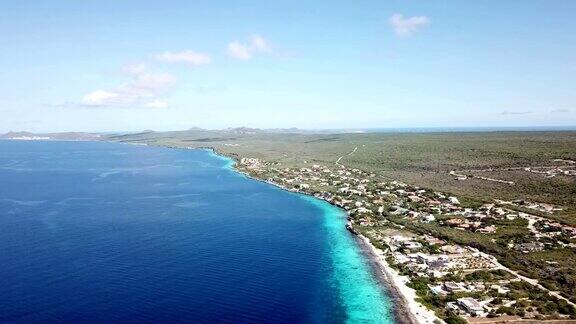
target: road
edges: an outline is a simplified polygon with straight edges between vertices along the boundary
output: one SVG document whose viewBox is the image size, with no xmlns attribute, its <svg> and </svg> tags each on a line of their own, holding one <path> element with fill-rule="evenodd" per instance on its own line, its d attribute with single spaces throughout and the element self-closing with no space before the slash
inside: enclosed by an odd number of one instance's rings
<svg viewBox="0 0 576 324">
<path fill-rule="evenodd" d="M 506 271 L 512 274 L 518 278 L 549 293 L 551 295 L 559 299 L 566 301 L 570 306 L 576 307 L 576 304 L 564 297 L 560 293 L 553 291 L 551 291 L 540 284 L 537 279 L 529 278 L 521 275 L 517 272 L 506 267 L 498 262 L 494 256 L 478 251 L 481 255 L 489 259 L 496 265 L 497 269 L 501 269 Z"/>
<path fill-rule="evenodd" d="M 358 148 L 359 147 L 355 147 L 352 151 L 347 154 L 341 156 L 336 160 L 335 164 L 337 165 L 341 165 L 340 163 L 341 159 L 345 157 L 346 156 L 350 156 L 356 152 Z"/>
</svg>

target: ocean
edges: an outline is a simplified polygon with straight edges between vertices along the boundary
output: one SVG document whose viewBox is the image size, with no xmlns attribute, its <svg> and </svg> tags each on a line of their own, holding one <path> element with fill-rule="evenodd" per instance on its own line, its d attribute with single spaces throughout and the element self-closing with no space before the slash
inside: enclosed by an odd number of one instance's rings
<svg viewBox="0 0 576 324">
<path fill-rule="evenodd" d="M 324 202 L 250 179 L 234 171 L 232 161 L 205 150 L 187 150 L 98 142 L 30 141 L 0 141 L 0 323 L 40 323 L 63 322 L 104 323 L 393 323 L 392 302 L 376 278 L 366 258 L 352 236 L 345 228 L 345 215 L 338 209 Z"/>
</svg>

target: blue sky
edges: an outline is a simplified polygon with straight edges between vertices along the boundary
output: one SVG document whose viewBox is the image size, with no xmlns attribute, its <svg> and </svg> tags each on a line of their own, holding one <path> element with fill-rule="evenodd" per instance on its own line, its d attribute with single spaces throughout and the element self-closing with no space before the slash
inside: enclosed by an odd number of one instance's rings
<svg viewBox="0 0 576 324">
<path fill-rule="evenodd" d="M 0 3 L 0 132 L 12 130 L 49 131 L 114 131 L 187 129 L 194 126 L 217 128 L 241 126 L 262 127 L 341 128 L 492 126 L 576 126 L 576 1 L 433 1 L 429 0 L 367 1 L 310 1 L 288 0 L 262 1 L 119 1 L 115 0 L 51 1 L 11 0 Z"/>
</svg>

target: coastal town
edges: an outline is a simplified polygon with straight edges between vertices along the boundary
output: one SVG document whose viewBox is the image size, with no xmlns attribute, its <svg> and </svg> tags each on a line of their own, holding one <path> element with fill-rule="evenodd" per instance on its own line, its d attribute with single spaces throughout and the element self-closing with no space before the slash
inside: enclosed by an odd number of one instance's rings
<svg viewBox="0 0 576 324">
<path fill-rule="evenodd" d="M 490 202 L 469 202 L 450 194 L 413 186 L 397 181 L 385 181 L 376 174 L 348 168 L 338 161 L 332 166 L 308 163 L 303 168 L 287 168 L 276 162 L 270 162 L 254 158 L 240 158 L 236 168 L 248 175 L 292 191 L 309 194 L 345 210 L 348 218 L 347 229 L 369 245 L 383 271 L 406 301 L 408 308 L 418 322 L 431 323 L 440 322 L 453 323 L 478 322 L 488 318 L 513 319 L 517 320 L 576 319 L 576 310 L 573 296 L 527 276 L 525 272 L 503 264 L 503 254 L 520 255 L 565 249 L 576 249 L 576 228 L 542 216 L 560 211 L 560 207 L 529 201 L 507 201 L 496 199 Z M 497 246 L 500 253 L 491 254 L 487 246 Z"/>
<path fill-rule="evenodd" d="M 47 0 L 0 1 L 1 66 L 0 134 L 0 324 L 56 323 L 379 324 L 576 324 L 576 0 L 473 1 L 445 0 L 437 1 L 379 0 L 353 1 Z"/>
</svg>

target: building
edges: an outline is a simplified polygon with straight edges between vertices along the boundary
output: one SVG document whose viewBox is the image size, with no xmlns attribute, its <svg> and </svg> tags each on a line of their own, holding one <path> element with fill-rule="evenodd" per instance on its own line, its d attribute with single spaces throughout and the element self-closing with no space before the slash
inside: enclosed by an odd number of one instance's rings
<svg viewBox="0 0 576 324">
<path fill-rule="evenodd" d="M 444 289 L 449 292 L 463 292 L 468 291 L 462 283 L 448 282 L 446 282 L 442 285 L 444 285 Z"/>
<path fill-rule="evenodd" d="M 404 248 L 411 250 L 413 250 L 417 249 L 422 248 L 422 244 L 418 242 L 412 241 L 407 241 L 403 243 Z"/>
<path fill-rule="evenodd" d="M 459 306 L 463 308 L 467 313 L 474 316 L 478 316 L 482 314 L 484 310 L 483 306 L 475 299 L 470 297 L 464 297 L 466 298 L 461 298 L 457 300 Z"/>
<path fill-rule="evenodd" d="M 432 293 L 436 295 L 439 295 L 444 296 L 448 293 L 443 289 L 442 285 L 437 285 L 435 286 L 429 285 L 429 287 Z"/>
<path fill-rule="evenodd" d="M 447 199 L 453 204 L 456 205 L 460 204 L 459 200 L 455 197 L 452 196 Z"/>
<path fill-rule="evenodd" d="M 423 221 L 427 223 L 434 221 L 435 221 L 435 216 L 431 214 L 429 214 L 425 216 Z"/>
<path fill-rule="evenodd" d="M 497 227 L 493 225 L 491 225 L 486 227 L 478 229 L 477 232 L 489 234 L 496 233 Z"/>
</svg>

